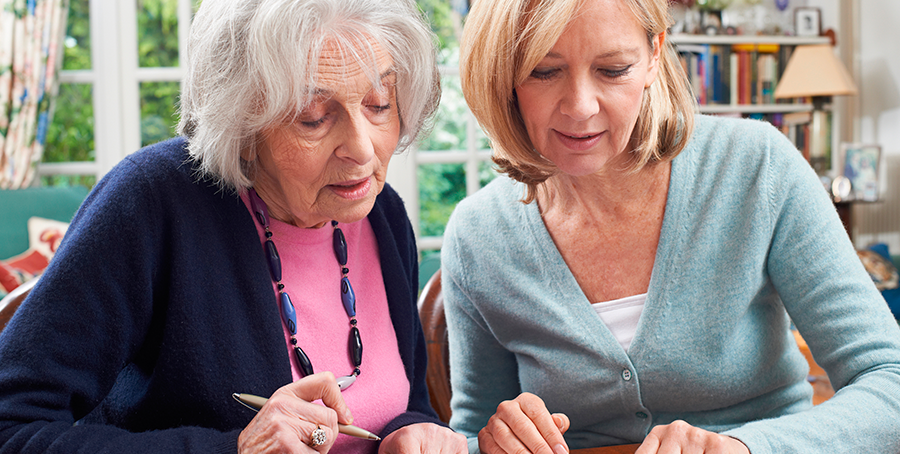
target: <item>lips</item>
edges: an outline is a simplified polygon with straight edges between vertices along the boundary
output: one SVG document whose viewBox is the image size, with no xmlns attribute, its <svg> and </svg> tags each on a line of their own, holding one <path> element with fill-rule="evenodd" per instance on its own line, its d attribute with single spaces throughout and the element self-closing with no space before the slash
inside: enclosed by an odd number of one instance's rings
<svg viewBox="0 0 900 454">
<path fill-rule="evenodd" d="M 565 146 L 575 151 L 585 151 L 595 146 L 602 137 L 604 133 L 566 133 L 554 130 L 557 139 Z"/>
<path fill-rule="evenodd" d="M 369 177 L 357 180 L 351 180 L 328 185 L 328 188 L 338 196 L 350 200 L 356 200 L 364 198 L 368 193 L 371 187 L 370 179 Z"/>
</svg>

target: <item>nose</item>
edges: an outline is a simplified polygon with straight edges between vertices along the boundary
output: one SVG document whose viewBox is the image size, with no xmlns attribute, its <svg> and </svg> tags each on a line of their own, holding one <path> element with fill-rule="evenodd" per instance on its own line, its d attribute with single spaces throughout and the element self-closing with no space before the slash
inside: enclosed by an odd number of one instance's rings
<svg viewBox="0 0 900 454">
<path fill-rule="evenodd" d="M 336 132 L 341 136 L 334 154 L 341 158 L 350 160 L 359 165 L 363 165 L 369 162 L 375 155 L 375 149 L 372 136 L 372 125 L 361 112 L 347 115 L 346 119 Z"/>
<path fill-rule="evenodd" d="M 600 102 L 599 93 L 590 80 L 583 77 L 573 77 L 565 88 L 566 92 L 562 97 L 560 107 L 560 112 L 576 121 L 581 121 L 586 120 L 599 113 L 600 109 Z"/>
</svg>

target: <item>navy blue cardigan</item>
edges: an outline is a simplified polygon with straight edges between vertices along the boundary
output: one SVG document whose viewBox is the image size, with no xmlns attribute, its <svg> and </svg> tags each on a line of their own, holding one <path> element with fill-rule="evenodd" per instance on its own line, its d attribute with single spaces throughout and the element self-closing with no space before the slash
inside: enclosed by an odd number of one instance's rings
<svg viewBox="0 0 900 454">
<path fill-rule="evenodd" d="M 167 452 L 236 452 L 238 435 L 255 414 L 233 402 L 233 391 L 267 396 L 292 380 L 268 271 L 253 221 L 240 198 L 205 181 L 199 181 L 181 137 L 145 148 L 125 159 L 97 184 L 75 216 L 56 257 L 0 337 L 0 452 Z M 411 388 L 407 411 L 388 423 L 381 436 L 414 422 L 440 422 L 431 408 L 425 382 L 426 358 L 424 339 L 415 304 L 418 278 L 417 257 L 412 229 L 399 196 L 386 184 L 368 217 L 377 238 L 387 298 L 401 356 Z"/>
</svg>

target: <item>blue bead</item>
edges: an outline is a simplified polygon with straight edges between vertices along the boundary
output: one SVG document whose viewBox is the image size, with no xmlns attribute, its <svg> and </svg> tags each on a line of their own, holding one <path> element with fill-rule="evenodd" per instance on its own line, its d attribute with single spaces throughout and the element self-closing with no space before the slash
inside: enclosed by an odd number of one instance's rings
<svg viewBox="0 0 900 454">
<path fill-rule="evenodd" d="M 280 294 L 282 318 L 290 334 L 295 336 L 296 332 L 296 312 L 289 296 L 285 291 Z"/>
<path fill-rule="evenodd" d="M 342 267 L 346 265 L 348 257 L 347 246 L 346 241 L 341 229 L 337 228 L 333 230 L 333 248 L 337 259 L 339 263 Z"/>
<path fill-rule="evenodd" d="M 343 305 L 349 317 L 353 317 L 356 316 L 356 312 L 355 305 L 356 301 L 355 299 L 355 295 L 349 280 L 346 276 L 341 279 L 341 297 Z"/>
<path fill-rule="evenodd" d="M 362 357 L 362 344 L 360 334 L 358 328 L 354 327 L 350 331 L 349 345 L 352 363 L 356 369 L 361 365 Z"/>
<path fill-rule="evenodd" d="M 277 282 L 281 281 L 282 277 L 281 261 L 276 247 L 274 243 L 270 238 L 265 243 L 265 251 L 268 264 L 273 281 Z"/>
</svg>

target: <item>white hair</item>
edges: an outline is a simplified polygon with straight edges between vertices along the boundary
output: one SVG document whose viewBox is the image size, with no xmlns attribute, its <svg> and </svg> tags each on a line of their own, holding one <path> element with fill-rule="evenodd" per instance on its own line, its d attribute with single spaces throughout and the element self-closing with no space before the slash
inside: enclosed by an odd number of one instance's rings
<svg viewBox="0 0 900 454">
<path fill-rule="evenodd" d="M 311 93 L 305 88 L 314 87 L 319 56 L 326 41 L 334 41 L 366 69 L 374 84 L 378 81 L 378 66 L 372 41 L 391 56 L 397 79 L 397 101 L 401 122 L 400 139 L 396 152 L 402 151 L 416 140 L 427 128 L 440 100 L 440 86 L 433 35 L 412 0 L 204 0 L 192 23 L 188 52 L 188 68 L 180 100 L 180 120 L 177 132 L 189 139 L 188 148 L 201 173 L 221 185 L 237 190 L 252 186 L 251 173 L 241 158 L 241 152 L 255 153 L 256 142 L 261 131 L 301 111 L 311 100 Z"/>
</svg>

